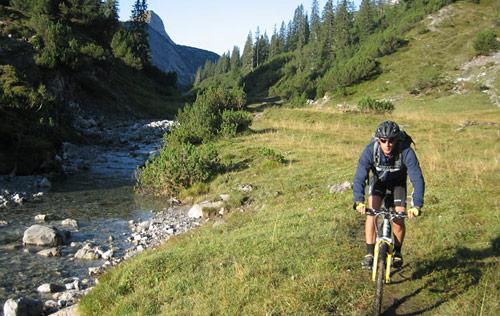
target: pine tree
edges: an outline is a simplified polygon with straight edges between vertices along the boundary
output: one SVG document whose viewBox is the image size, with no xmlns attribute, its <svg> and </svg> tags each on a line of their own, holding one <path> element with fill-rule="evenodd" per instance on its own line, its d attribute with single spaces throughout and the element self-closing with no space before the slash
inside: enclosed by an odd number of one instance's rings
<svg viewBox="0 0 500 316">
<path fill-rule="evenodd" d="M 279 32 L 278 38 L 282 53 L 287 51 L 287 30 L 286 25 L 284 21 L 282 21 L 281 26 Z"/>
<path fill-rule="evenodd" d="M 360 7 L 355 19 L 356 31 L 361 42 L 372 33 L 376 27 L 375 18 L 375 13 L 376 15 L 375 9 L 372 3 L 372 0 L 362 0 Z"/>
<path fill-rule="evenodd" d="M 243 51 L 241 60 L 242 64 L 242 68 L 246 71 L 254 70 L 253 69 L 253 49 L 254 51 L 253 44 L 253 36 L 251 31 L 250 31 L 247 37 L 247 38 Z"/>
<path fill-rule="evenodd" d="M 260 59 L 261 58 L 259 49 L 260 47 L 260 29 L 258 26 L 257 28 L 254 35 L 255 39 L 253 50 L 253 56 L 252 69 L 256 68 L 259 65 Z"/>
<path fill-rule="evenodd" d="M 145 24 L 147 20 L 147 4 L 146 0 L 136 0 L 133 6 L 131 15 L 131 19 L 134 25 L 138 28 L 142 27 Z"/>
<path fill-rule="evenodd" d="M 320 35 L 321 41 L 321 58 L 327 62 L 333 55 L 334 32 L 335 28 L 335 15 L 332 0 L 328 0 L 325 4 L 322 15 L 321 36 Z"/>
<path fill-rule="evenodd" d="M 269 57 L 271 58 L 281 53 L 282 51 L 282 49 L 280 41 L 280 37 L 277 31 L 276 24 L 274 27 L 273 34 L 271 37 L 269 51 Z"/>
<path fill-rule="evenodd" d="M 302 48 L 303 47 L 308 43 L 309 39 L 310 32 L 308 18 L 307 14 L 303 16 L 303 17 L 300 21 L 298 28 L 298 40 L 297 44 L 298 48 Z"/>
<path fill-rule="evenodd" d="M 335 34 L 334 38 L 335 56 L 337 59 L 342 58 L 346 58 L 350 57 L 352 53 L 354 23 L 353 25 L 352 4 L 347 0 L 342 0 L 338 5 L 336 9 L 335 20 Z"/>
<path fill-rule="evenodd" d="M 238 46 L 234 46 L 230 56 L 230 68 L 232 72 L 235 72 L 239 70 L 241 65 L 240 55 L 240 51 Z"/>
<path fill-rule="evenodd" d="M 319 9 L 319 5 L 318 0 L 313 0 L 311 11 L 310 26 L 310 40 L 313 41 L 318 41 L 320 37 L 321 19 L 320 20 Z"/>
</svg>

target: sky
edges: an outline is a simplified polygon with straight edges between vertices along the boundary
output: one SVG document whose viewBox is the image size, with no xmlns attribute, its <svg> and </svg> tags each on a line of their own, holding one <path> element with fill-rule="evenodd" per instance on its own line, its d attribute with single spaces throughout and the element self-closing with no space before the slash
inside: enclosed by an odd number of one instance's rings
<svg viewBox="0 0 500 316">
<path fill-rule="evenodd" d="M 225 52 L 231 51 L 235 44 L 242 50 L 249 31 L 255 32 L 258 25 L 262 35 L 266 30 L 269 37 L 273 34 L 274 24 L 279 29 L 282 20 L 286 23 L 293 18 L 293 14 L 298 5 L 303 4 L 306 11 L 310 13 L 312 0 L 172 0 L 148 0 L 148 9 L 154 11 L 163 21 L 167 33 L 176 44 L 191 46 L 212 51 L 220 55 Z M 119 8 L 120 20 L 124 21 L 130 18 L 131 10 L 134 0 L 119 0 Z M 327 0 L 319 0 L 320 13 Z M 355 5 L 358 6 L 361 0 L 354 0 Z"/>
</svg>

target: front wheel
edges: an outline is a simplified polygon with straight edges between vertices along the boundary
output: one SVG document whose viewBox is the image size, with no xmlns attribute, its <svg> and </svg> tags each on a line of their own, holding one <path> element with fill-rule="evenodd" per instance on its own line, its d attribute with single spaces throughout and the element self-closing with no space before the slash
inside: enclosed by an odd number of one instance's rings
<svg viewBox="0 0 500 316">
<path fill-rule="evenodd" d="M 374 306 L 374 315 L 380 315 L 381 313 L 382 307 L 383 289 L 386 265 L 387 245 L 386 243 L 381 243 L 378 255 L 377 269 L 376 282 L 376 294 Z"/>
</svg>

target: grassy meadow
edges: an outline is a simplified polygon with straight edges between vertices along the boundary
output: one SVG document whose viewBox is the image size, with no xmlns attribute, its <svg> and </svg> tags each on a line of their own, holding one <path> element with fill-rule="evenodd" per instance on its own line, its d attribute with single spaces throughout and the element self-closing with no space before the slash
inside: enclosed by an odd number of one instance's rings
<svg viewBox="0 0 500 316">
<path fill-rule="evenodd" d="M 469 10 L 474 4 L 461 2 L 451 7 L 457 12 L 435 31 L 417 31 L 428 27 L 429 20 L 424 21 L 408 35 L 412 39 L 404 50 L 382 59 L 384 73 L 373 81 L 357 85 L 350 96 L 333 99 L 325 105 L 291 108 L 284 104 L 255 103 L 251 107 L 255 117 L 249 133 L 217 142 L 223 163 L 231 170 L 218 176 L 205 187 L 182 193 L 198 201 L 215 198 L 222 193 L 231 193 L 232 207 L 224 225 L 213 225 L 211 220 L 201 228 L 171 239 L 161 247 L 151 250 L 118 266 L 104 275 L 95 289 L 81 301 L 79 309 L 82 315 L 362 315 L 369 313 L 375 291 L 369 273 L 360 269 L 360 261 L 364 253 L 364 218 L 352 210 L 352 191 L 329 194 L 328 185 L 352 181 L 359 155 L 381 121 L 391 119 L 400 123 L 416 142 L 416 150 L 426 181 L 425 203 L 422 216 L 407 223 L 407 233 L 403 251 L 406 265 L 393 278 L 394 282 L 385 288 L 384 307 L 387 314 L 498 315 L 500 308 L 500 211 L 500 109 L 491 103 L 488 95 L 473 87 L 462 94 L 453 94 L 448 87 L 461 72 L 460 67 L 472 57 L 470 28 L 482 28 L 495 17 L 495 2 L 490 2 L 474 11 L 483 22 L 474 24 L 462 20 L 460 10 Z M 396 109 L 391 115 L 363 114 L 338 110 L 337 103 L 355 103 L 365 95 L 393 99 Z M 416 95 L 410 94 L 411 86 L 418 81 L 428 64 L 438 69 L 443 81 Z M 251 184 L 255 189 L 246 195 L 236 191 L 240 184 Z M 424 48 L 432 43 L 436 52 L 429 57 Z M 443 31 L 453 25 L 455 37 Z M 272 159 L 271 150 L 285 159 Z"/>
</svg>

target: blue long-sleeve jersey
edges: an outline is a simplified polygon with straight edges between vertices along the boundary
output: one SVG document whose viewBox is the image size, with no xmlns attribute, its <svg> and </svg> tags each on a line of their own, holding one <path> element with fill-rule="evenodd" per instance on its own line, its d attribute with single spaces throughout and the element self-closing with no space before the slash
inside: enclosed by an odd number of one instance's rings
<svg viewBox="0 0 500 316">
<path fill-rule="evenodd" d="M 394 151 L 401 152 L 401 165 L 398 171 L 377 171 L 374 160 L 374 150 L 379 150 L 380 166 L 393 166 L 396 157 L 386 157 L 379 146 L 374 146 L 373 140 L 363 151 L 359 160 L 353 184 L 354 202 L 365 202 L 364 194 L 366 182 L 370 169 L 373 175 L 377 177 L 378 181 L 392 183 L 402 179 L 406 179 L 408 174 L 414 190 L 412 196 L 414 206 L 418 207 L 422 207 L 424 202 L 423 198 L 425 189 L 425 184 L 419 162 L 414 151 L 409 144 L 400 148 L 395 148 Z"/>
</svg>

